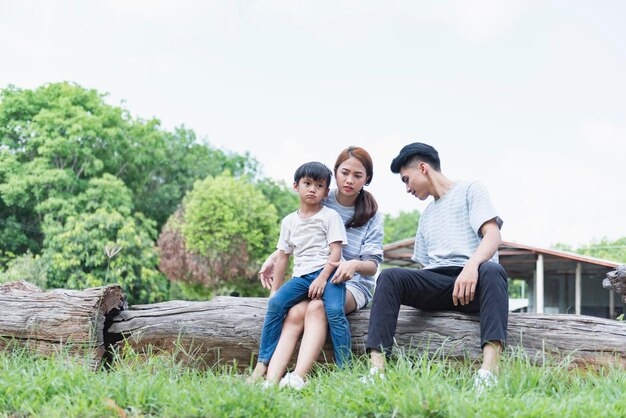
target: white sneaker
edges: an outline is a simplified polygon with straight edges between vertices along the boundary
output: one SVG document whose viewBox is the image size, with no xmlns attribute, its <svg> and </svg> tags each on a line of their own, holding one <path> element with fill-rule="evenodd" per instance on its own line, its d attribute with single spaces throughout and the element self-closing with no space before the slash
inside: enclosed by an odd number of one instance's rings
<svg viewBox="0 0 626 418">
<path fill-rule="evenodd" d="M 477 371 L 474 381 L 474 386 L 478 394 L 482 393 L 486 390 L 493 387 L 497 384 L 497 379 L 495 375 L 491 372 L 482 368 Z"/>
<path fill-rule="evenodd" d="M 275 386 L 275 384 L 267 380 L 264 380 L 261 386 L 262 388 L 262 389 L 266 390 L 271 388 Z"/>
<path fill-rule="evenodd" d="M 378 381 L 380 381 L 385 380 L 385 376 L 383 372 L 382 374 L 379 369 L 373 366 L 370 370 L 368 375 L 363 376 L 359 379 L 361 383 L 366 384 L 374 384 Z"/>
<path fill-rule="evenodd" d="M 283 377 L 279 383 L 279 388 L 283 388 L 288 387 L 296 390 L 300 390 L 304 388 L 307 384 L 304 379 L 295 373 L 290 372 Z"/>
</svg>

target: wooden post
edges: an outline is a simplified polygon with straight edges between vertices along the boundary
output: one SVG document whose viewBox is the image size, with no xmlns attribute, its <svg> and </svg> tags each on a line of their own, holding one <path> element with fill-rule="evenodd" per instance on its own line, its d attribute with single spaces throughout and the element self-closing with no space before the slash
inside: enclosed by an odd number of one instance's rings
<svg viewBox="0 0 626 418">
<path fill-rule="evenodd" d="M 576 266 L 575 281 L 575 315 L 581 315 L 582 298 L 582 263 L 578 262 Z"/>
<path fill-rule="evenodd" d="M 537 257 L 536 268 L 536 290 L 535 288 L 536 296 L 536 313 L 544 313 L 544 265 L 543 254 L 539 254 Z"/>
</svg>

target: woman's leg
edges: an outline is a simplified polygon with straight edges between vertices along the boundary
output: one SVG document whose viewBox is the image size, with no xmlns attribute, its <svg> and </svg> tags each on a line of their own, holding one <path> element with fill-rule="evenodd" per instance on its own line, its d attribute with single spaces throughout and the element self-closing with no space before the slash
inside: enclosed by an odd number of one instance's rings
<svg viewBox="0 0 626 418">
<path fill-rule="evenodd" d="M 276 384 L 284 374 L 293 354 L 296 345 L 299 339 L 302 334 L 305 322 L 305 316 L 310 300 L 304 300 L 290 309 L 285 319 L 280 338 L 273 355 L 267 368 L 266 380 Z"/>
<path fill-rule="evenodd" d="M 316 300 L 309 303 L 304 320 L 304 331 L 296 365 L 294 372 L 301 377 L 304 377 L 311 369 L 314 363 L 318 358 L 326 341 L 328 329 L 328 324 L 324 306 L 321 300 Z M 345 311 L 347 315 L 356 309 L 356 301 L 349 289 L 346 293 Z"/>
</svg>

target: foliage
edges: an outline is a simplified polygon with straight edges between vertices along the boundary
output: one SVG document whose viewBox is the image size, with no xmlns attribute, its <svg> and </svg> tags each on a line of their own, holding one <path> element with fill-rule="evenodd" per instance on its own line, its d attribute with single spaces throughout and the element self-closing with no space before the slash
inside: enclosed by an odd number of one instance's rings
<svg viewBox="0 0 626 418">
<path fill-rule="evenodd" d="M 593 242 L 577 249 L 576 252 L 586 255 L 618 262 L 622 263 L 626 263 L 626 237 L 623 237 L 614 241 L 610 241 L 605 238 L 597 242 Z"/>
<path fill-rule="evenodd" d="M 170 217 L 163 229 L 158 242 L 161 259 L 160 267 L 170 280 L 207 286 L 222 294 L 233 294 L 256 295 L 261 290 L 255 275 L 260 263 L 268 253 L 268 248 L 272 248 L 278 232 L 278 220 L 275 208 L 256 187 L 244 178 L 235 178 L 227 174 L 215 177 L 209 177 L 202 181 L 198 181 L 185 199 L 182 208 Z"/>
<path fill-rule="evenodd" d="M 24 280 L 37 286 L 42 289 L 46 287 L 47 277 L 47 267 L 40 256 L 28 252 L 13 259 L 8 263 L 8 267 L 6 271 L 0 273 L 0 284 L 15 281 Z"/>
<path fill-rule="evenodd" d="M 528 297 L 527 283 L 525 280 L 517 279 L 512 279 L 508 278 L 508 291 L 509 297 L 513 298 L 517 298 Z M 523 289 L 525 289 L 524 295 L 523 293 Z"/>
<path fill-rule="evenodd" d="M 299 200 L 298 195 L 294 192 L 293 188 L 282 181 L 277 181 L 270 178 L 264 178 L 256 181 L 256 185 L 266 198 L 270 202 L 276 207 L 278 214 L 278 218 L 282 219 L 289 214 L 297 210 L 299 206 Z"/>
<path fill-rule="evenodd" d="M 210 296 L 209 286 L 216 286 L 218 277 L 209 276 L 209 262 L 203 255 L 191 253 L 187 250 L 182 232 L 182 227 L 185 222 L 184 215 L 184 210 L 181 206 L 168 220 L 159 236 L 157 243 L 160 259 L 159 270 L 173 282 L 181 285 L 171 287 L 172 298 L 181 298 L 189 300 L 202 299 L 202 296 Z"/>
<path fill-rule="evenodd" d="M 278 224 L 276 209 L 254 186 L 242 179 L 237 179 L 227 174 L 196 182 L 192 191 L 185 200 L 185 223 L 182 228 L 184 239 L 189 250 L 198 254 L 209 255 L 213 251 L 226 252 L 239 249 L 240 244 L 245 244 L 245 254 L 236 254 L 243 263 L 246 259 L 257 261 L 262 257 L 267 255 L 267 250 L 276 239 Z"/>
<path fill-rule="evenodd" d="M 309 385 L 300 392 L 275 388 L 263 389 L 259 385 L 249 384 L 235 370 L 224 368 L 201 370 L 191 368 L 179 360 L 184 357 L 193 362 L 193 356 L 180 352 L 170 356 L 142 355 L 128 350 L 118 356 L 111 369 L 105 373 L 95 373 L 86 365 L 81 365 L 61 354 L 57 357 L 36 356 L 22 351 L 0 353 L 0 416 L 98 417 L 140 416 L 189 417 L 418 417 L 594 417 L 621 417 L 626 415 L 626 405 L 623 401 L 623 389 L 626 385 L 626 375 L 620 367 L 599 367 L 595 370 L 573 367 L 569 362 L 559 363 L 549 359 L 541 366 L 534 366 L 522 355 L 507 354 L 502 359 L 498 385 L 480 397 L 473 388 L 473 375 L 477 365 L 428 358 L 420 354 L 403 356 L 389 362 L 385 380 L 373 385 L 360 384 L 358 378 L 368 370 L 367 362 L 358 358 L 350 368 L 339 370 L 331 366 L 319 366 L 311 377 Z"/>
<path fill-rule="evenodd" d="M 87 189 L 82 193 L 66 201 L 51 199 L 47 201 L 45 206 L 51 213 L 45 217 L 43 226 L 46 236 L 43 255 L 48 267 L 48 287 L 57 287 L 78 289 L 113 283 L 120 283 L 129 297 L 129 303 L 153 303 L 164 299 L 167 294 L 167 280 L 157 271 L 158 257 L 153 243 L 156 232 L 153 221 L 147 219 L 140 213 L 134 212 L 130 192 L 120 180 L 106 173 L 102 178 L 89 180 Z"/>
<path fill-rule="evenodd" d="M 258 162 L 248 154 L 235 154 L 216 149 L 197 139 L 194 132 L 181 126 L 172 132 L 164 131 L 157 119 L 144 120 L 132 118 L 127 110 L 105 103 L 106 95 L 71 83 L 52 83 L 33 90 L 10 87 L 0 91 L 0 270 L 10 266 L 2 278 L 25 276 L 51 287 L 81 288 L 115 282 L 122 284 L 132 303 L 158 301 L 167 297 L 169 283 L 157 269 L 158 257 L 154 247 L 156 232 L 181 203 L 184 195 L 191 190 L 195 181 L 227 170 L 238 178 L 255 178 L 258 173 Z M 280 185 L 269 184 L 265 189 L 272 196 L 281 196 Z"/>
<path fill-rule="evenodd" d="M 599 241 L 594 241 L 588 244 L 579 247 L 575 249 L 571 246 L 567 244 L 559 243 L 554 246 L 556 248 L 565 251 L 575 252 L 581 254 L 593 257 L 614 261 L 620 263 L 626 263 L 626 236 L 613 241 L 611 241 L 605 238 Z"/>
<path fill-rule="evenodd" d="M 2 254 L 22 254 L 29 250 L 35 254 L 40 253 L 44 239 L 42 224 L 48 199 L 70 199 L 84 192 L 92 179 L 101 177 L 107 173 L 120 179 L 130 190 L 136 210 L 155 222 L 157 230 L 174 211 L 195 180 L 222 173 L 226 169 L 236 176 L 257 175 L 258 163 L 248 154 L 241 155 L 223 152 L 198 141 L 193 131 L 181 127 L 171 132 L 163 131 L 157 119 L 145 120 L 132 118 L 127 110 L 105 103 L 106 95 L 69 83 L 51 83 L 34 90 L 20 89 L 12 86 L 0 91 L 0 243 Z"/>
<path fill-rule="evenodd" d="M 420 214 L 418 210 L 414 210 L 408 212 L 400 211 L 398 215 L 394 217 L 388 214 L 384 214 L 384 240 L 383 244 L 387 244 L 409 238 L 415 237 L 416 232 L 420 217 Z"/>
</svg>

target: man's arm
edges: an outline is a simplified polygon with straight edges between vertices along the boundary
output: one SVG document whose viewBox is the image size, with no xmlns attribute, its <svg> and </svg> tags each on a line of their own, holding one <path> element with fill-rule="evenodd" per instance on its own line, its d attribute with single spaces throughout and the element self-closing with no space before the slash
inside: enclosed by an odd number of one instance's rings
<svg viewBox="0 0 626 418">
<path fill-rule="evenodd" d="M 289 255 L 282 250 L 278 250 L 276 256 L 276 260 L 274 266 L 274 279 L 271 286 L 270 297 L 281 287 L 284 281 L 284 277 L 288 266 Z"/>
<path fill-rule="evenodd" d="M 494 218 L 486 222 L 481 226 L 480 231 L 483 237 L 477 249 L 465 265 L 459 276 L 457 277 L 452 296 L 454 306 L 459 304 L 464 305 L 468 304 L 474 300 L 476 287 L 478 280 L 478 268 L 482 263 L 491 259 L 498 249 L 502 242 L 500 230 Z"/>
<path fill-rule="evenodd" d="M 324 267 L 316 279 L 310 284 L 308 298 L 314 299 L 321 298 L 326 284 L 330 276 L 334 270 L 337 262 L 341 259 L 342 244 L 341 241 L 337 241 L 330 244 L 330 255 L 328 260 Z"/>
</svg>

